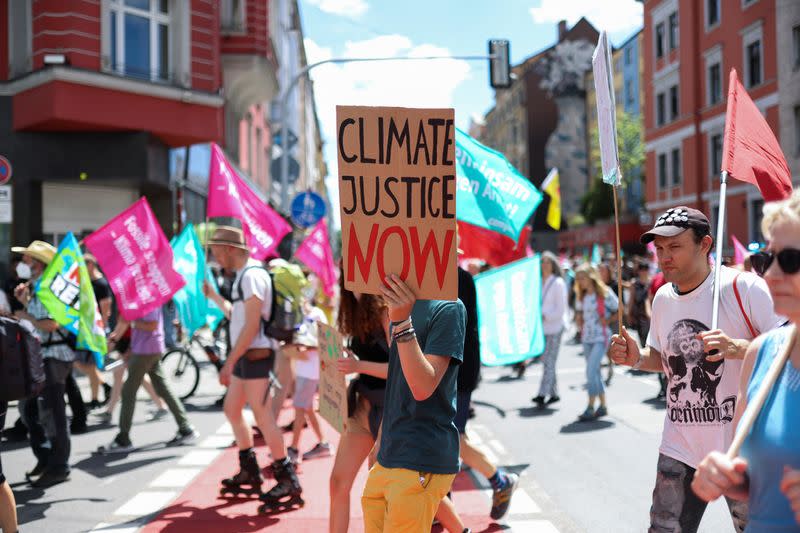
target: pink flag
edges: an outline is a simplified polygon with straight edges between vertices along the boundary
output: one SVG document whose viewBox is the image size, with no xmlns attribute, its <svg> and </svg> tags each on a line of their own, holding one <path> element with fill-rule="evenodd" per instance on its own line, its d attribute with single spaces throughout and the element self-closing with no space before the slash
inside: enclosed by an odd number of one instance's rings
<svg viewBox="0 0 800 533">
<path fill-rule="evenodd" d="M 292 231 L 291 225 L 259 198 L 237 174 L 230 164 L 219 146 L 212 143 L 209 183 L 209 192 L 207 210 L 207 217 L 232 217 L 241 220 L 247 242 L 253 257 L 260 260 L 273 253 L 284 236 Z"/>
<path fill-rule="evenodd" d="M 647 245 L 648 252 L 654 256 L 658 255 L 657 254 L 656 246 L 655 246 L 654 242 L 650 241 Z"/>
<path fill-rule="evenodd" d="M 736 235 L 731 235 L 731 240 L 734 247 L 734 265 L 743 265 L 746 256 L 748 252 L 744 245 L 734 236 Z"/>
<path fill-rule="evenodd" d="M 186 283 L 183 277 L 173 269 L 173 255 L 172 250 L 145 197 L 143 197 L 84 240 L 86 247 L 97 259 L 116 297 L 121 318 L 131 321 L 139 318 L 164 304 Z"/>
<path fill-rule="evenodd" d="M 323 218 L 303 242 L 295 253 L 295 257 L 304 263 L 310 269 L 318 275 L 323 284 L 323 289 L 328 296 L 333 296 L 336 282 L 336 269 L 330 244 L 327 225 L 324 218 Z"/>
</svg>

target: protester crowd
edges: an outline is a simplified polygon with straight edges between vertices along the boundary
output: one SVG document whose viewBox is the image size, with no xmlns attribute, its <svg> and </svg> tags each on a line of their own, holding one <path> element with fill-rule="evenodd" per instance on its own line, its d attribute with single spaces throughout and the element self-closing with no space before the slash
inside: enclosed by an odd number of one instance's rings
<svg viewBox="0 0 800 533">
<path fill-rule="evenodd" d="M 336 297 L 330 299 L 310 281 L 299 282 L 297 296 L 302 317 L 290 338 L 265 326 L 273 322 L 275 281 L 270 272 L 278 263 L 253 260 L 242 229 L 219 226 L 207 242 L 215 267 L 229 278 L 218 288 L 207 282 L 203 292 L 226 316 L 229 346 L 219 367 L 219 382 L 227 388 L 222 409 L 233 430 L 239 454 L 239 471 L 220 481 L 224 494 L 260 494 L 264 513 L 292 510 L 303 503 L 296 465 L 320 456 L 335 455 L 330 481 L 330 532 L 348 531 L 353 482 L 366 461 L 370 475 L 360 499 L 367 531 L 424 531 L 437 519 L 449 531 L 467 531 L 448 495 L 454 476 L 466 465 L 489 480 L 494 494 L 490 515 L 497 520 L 506 514 L 519 477 L 494 464 L 467 436 L 466 429 L 481 370 L 475 287 L 470 271 L 459 268 L 459 301 L 420 301 L 400 278 L 389 273 L 381 295 L 352 292 L 340 281 Z M 796 531 L 800 522 L 800 431 L 791 414 L 800 406 L 800 348 L 795 341 L 800 309 L 800 192 L 787 200 L 766 204 L 763 229 L 770 246 L 748 258 L 751 269 L 721 266 L 719 321 L 712 330 L 711 315 L 715 270 L 709 259 L 714 244 L 707 216 L 694 209 L 679 206 L 664 213 L 641 239 L 656 252 L 649 257 L 626 258 L 619 267 L 615 258 L 560 257 L 548 252 L 542 254 L 541 312 L 544 336 L 543 375 L 531 401 L 541 408 L 560 402 L 557 367 L 561 341 L 572 330 L 586 360 L 587 408 L 576 419 L 587 423 L 610 414 L 607 392 L 615 364 L 663 376 L 659 396 L 667 405 L 652 500 L 650 531 L 697 531 L 708 501 L 725 496 L 736 531 Z M 82 352 L 41 303 L 33 287 L 57 252 L 51 244 L 36 241 L 12 250 L 16 255 L 0 298 L 2 315 L 16 317 L 40 343 L 46 381 L 38 396 L 18 401 L 18 421 L 3 432 L 7 438 L 30 441 L 33 468 L 25 475 L 33 487 L 47 488 L 70 479 L 70 436 L 85 431 L 88 423 L 111 424 L 119 404 L 118 433 L 103 452 L 123 453 L 134 449 L 131 427 L 139 387 L 144 385 L 153 401 L 152 420 L 171 412 L 178 430 L 170 445 L 188 444 L 198 436 L 181 401 L 173 393 L 160 365 L 172 324 L 160 307 L 135 320 L 122 319 L 95 257 L 85 255 L 110 352 L 105 364 L 118 360 L 110 374 L 98 371 L 91 353 Z M 317 323 L 333 323 L 346 340 L 345 356 L 336 363 L 339 373 L 350 376 L 345 429 L 336 446 L 327 442 L 314 406 L 320 378 Z M 746 408 L 767 379 L 773 361 L 784 353 L 789 356 L 738 456 L 726 455 Z M 268 448 L 274 485 L 265 490 L 261 467 L 268 457 L 256 455 L 252 429 L 242 414 L 248 405 Z M 0 469 L 0 524 L 4 532 L 17 530 L 13 495 Z M 288 446 L 276 417 L 284 406 L 294 412 Z M 85 402 L 74 378 L 76 371 L 88 376 L 90 400 Z M 307 423 L 317 443 L 306 451 L 298 448 Z M 14 415 L 0 404 L 0 426 Z M 532 361 L 522 361 L 513 370 L 521 377 Z M 282 400 L 291 391 L 291 406 Z M 307 268 L 300 276 L 314 278 Z"/>
</svg>

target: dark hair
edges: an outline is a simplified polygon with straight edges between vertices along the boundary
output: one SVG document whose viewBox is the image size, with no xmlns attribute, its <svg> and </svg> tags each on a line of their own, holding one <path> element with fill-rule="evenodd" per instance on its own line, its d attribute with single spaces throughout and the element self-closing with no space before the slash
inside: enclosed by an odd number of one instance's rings
<svg viewBox="0 0 800 533">
<path fill-rule="evenodd" d="M 363 342 L 369 341 L 371 335 L 377 331 L 382 331 L 383 326 L 382 317 L 387 306 L 380 296 L 369 294 L 362 294 L 360 300 L 356 298 L 355 294 L 344 287 L 344 274 L 340 268 L 339 284 L 340 288 L 340 300 L 338 318 L 338 329 L 343 335 L 354 337 Z"/>
<path fill-rule="evenodd" d="M 709 233 L 698 228 L 692 226 L 692 233 L 694 242 L 699 245 L 702 241 L 705 236 L 711 237 L 712 242 L 708 252 L 707 251 L 707 256 L 709 256 L 714 246 L 714 240 L 713 236 Z"/>
</svg>

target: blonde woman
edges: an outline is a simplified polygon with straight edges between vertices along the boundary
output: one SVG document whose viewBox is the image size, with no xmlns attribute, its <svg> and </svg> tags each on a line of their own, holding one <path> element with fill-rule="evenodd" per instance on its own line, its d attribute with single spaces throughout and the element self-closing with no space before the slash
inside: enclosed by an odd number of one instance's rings
<svg viewBox="0 0 800 533">
<path fill-rule="evenodd" d="M 606 347 L 612 334 L 609 324 L 609 319 L 618 309 L 618 299 L 601 279 L 597 271 L 591 265 L 583 264 L 575 272 L 576 299 L 581 303 L 582 321 L 581 337 L 587 366 L 586 371 L 588 386 L 588 405 L 584 412 L 579 416 L 579 421 L 590 421 L 607 415 L 607 410 L 604 385 L 601 373 L 601 364 L 605 355 Z M 595 403 L 599 398 L 599 406 L 595 410 Z"/>
</svg>

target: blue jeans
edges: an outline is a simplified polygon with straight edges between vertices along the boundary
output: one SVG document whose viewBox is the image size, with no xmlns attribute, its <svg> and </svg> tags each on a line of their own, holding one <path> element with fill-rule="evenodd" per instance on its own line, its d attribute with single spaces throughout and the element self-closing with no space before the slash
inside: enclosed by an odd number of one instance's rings
<svg viewBox="0 0 800 533">
<path fill-rule="evenodd" d="M 584 356 L 586 359 L 586 372 L 588 387 L 588 394 L 591 396 L 597 396 L 604 393 L 604 385 L 601 373 L 601 364 L 605 355 L 606 347 L 605 342 L 595 342 L 583 343 Z"/>
</svg>

